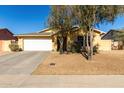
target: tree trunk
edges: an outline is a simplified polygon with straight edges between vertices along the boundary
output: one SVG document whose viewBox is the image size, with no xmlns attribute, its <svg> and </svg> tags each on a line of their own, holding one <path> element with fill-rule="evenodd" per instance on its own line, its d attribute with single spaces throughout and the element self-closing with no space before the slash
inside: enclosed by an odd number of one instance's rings
<svg viewBox="0 0 124 93">
<path fill-rule="evenodd" d="M 87 57 L 88 61 L 90 57 L 90 53 L 89 40 L 89 33 L 87 33 L 86 38 L 86 45 Z"/>
<path fill-rule="evenodd" d="M 92 60 L 93 52 L 93 29 L 90 28 L 90 58 L 88 59 Z"/>
<path fill-rule="evenodd" d="M 90 36 L 90 60 L 92 60 L 93 54 L 93 27 L 95 26 L 96 18 L 95 12 L 93 12 L 93 17 L 94 21 L 93 19 L 93 25 L 88 27 L 91 27 L 89 28 Z"/>
<path fill-rule="evenodd" d="M 85 45 L 86 41 L 85 34 L 83 37 L 83 47 L 86 47 L 86 43 Z"/>
<path fill-rule="evenodd" d="M 60 46 L 59 50 L 60 54 L 63 54 L 64 50 L 63 52 L 63 37 L 61 37 L 59 38 Z"/>
</svg>

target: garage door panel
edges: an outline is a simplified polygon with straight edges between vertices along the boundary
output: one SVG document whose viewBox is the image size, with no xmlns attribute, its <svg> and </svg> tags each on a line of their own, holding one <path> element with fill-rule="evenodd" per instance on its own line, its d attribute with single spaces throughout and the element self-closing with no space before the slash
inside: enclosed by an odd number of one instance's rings
<svg viewBox="0 0 124 93">
<path fill-rule="evenodd" d="M 50 39 L 24 39 L 24 50 L 27 51 L 51 51 L 52 49 L 52 40 Z"/>
</svg>

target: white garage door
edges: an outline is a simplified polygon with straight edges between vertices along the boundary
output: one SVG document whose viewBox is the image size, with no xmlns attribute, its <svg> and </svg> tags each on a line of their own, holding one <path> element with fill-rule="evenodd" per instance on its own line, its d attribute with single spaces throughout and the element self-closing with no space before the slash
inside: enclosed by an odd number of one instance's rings
<svg viewBox="0 0 124 93">
<path fill-rule="evenodd" d="M 27 51 L 51 51 L 52 49 L 52 40 L 50 39 L 24 39 L 24 50 Z"/>
</svg>

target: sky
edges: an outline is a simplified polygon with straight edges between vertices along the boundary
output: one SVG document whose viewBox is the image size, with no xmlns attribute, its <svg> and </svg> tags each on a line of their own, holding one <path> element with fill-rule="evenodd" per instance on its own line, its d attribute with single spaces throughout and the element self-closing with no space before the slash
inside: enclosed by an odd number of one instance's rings
<svg viewBox="0 0 124 93">
<path fill-rule="evenodd" d="M 95 28 L 97 28 L 103 31 L 103 32 L 107 32 L 111 29 L 124 29 L 124 15 L 122 16 L 118 16 L 113 23 L 106 23 L 100 24 L 100 25 Z"/>
<path fill-rule="evenodd" d="M 0 6 L 0 28 L 7 28 L 12 32 L 15 34 L 21 34 L 25 33 L 36 32 L 41 30 L 45 28 L 46 28 L 47 25 L 46 24 L 48 15 L 49 15 L 50 10 L 50 6 L 44 5 L 40 6 Z"/>
<path fill-rule="evenodd" d="M 48 5 L 39 5 L 39 6 L 37 5 L 33 6 L 35 5 L 26 6 L 28 5 L 24 6 L 25 5 L 17 6 L 19 5 L 13 6 L 12 5 L 10 6 L 0 5 L 0 28 L 7 28 L 12 32 L 15 34 L 19 34 L 35 32 L 41 31 L 41 30 L 46 28 L 47 26 L 47 20 L 50 10 L 50 6 Z M 120 16 L 118 17 L 117 17 L 114 23 L 114 24 L 109 23 L 105 24 L 102 24 L 97 27 L 99 29 L 105 32 L 109 31 L 111 29 L 119 29 L 124 28 L 124 16 Z"/>
</svg>

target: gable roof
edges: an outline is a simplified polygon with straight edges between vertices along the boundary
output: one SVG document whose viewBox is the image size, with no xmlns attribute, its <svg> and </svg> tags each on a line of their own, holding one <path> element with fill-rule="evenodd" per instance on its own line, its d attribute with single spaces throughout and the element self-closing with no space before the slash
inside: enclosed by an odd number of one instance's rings
<svg viewBox="0 0 124 93">
<path fill-rule="evenodd" d="M 100 34 L 101 35 L 105 34 L 106 33 L 98 29 L 94 28 L 93 27 L 94 32 L 96 32 Z M 72 27 L 72 31 L 77 31 L 81 28 L 80 27 L 79 25 L 75 25 Z M 56 31 L 56 32 L 51 35 L 59 34 L 57 33 L 60 31 Z"/>
<path fill-rule="evenodd" d="M 101 39 L 107 39 L 105 37 L 111 33 L 116 32 L 114 33 L 118 32 L 122 32 L 123 31 L 119 30 L 112 29 L 110 30 L 105 34 L 103 35 Z"/>
<path fill-rule="evenodd" d="M 101 33 L 99 34 L 104 34 L 106 33 L 96 28 L 93 28 L 94 32 Z M 79 25 L 78 25 L 74 25 L 72 29 L 76 30 L 81 28 L 80 27 Z"/>
<path fill-rule="evenodd" d="M 105 34 L 106 33 L 98 29 L 94 28 L 93 30 L 101 34 Z"/>
<path fill-rule="evenodd" d="M 0 40 L 13 40 L 11 39 L 17 40 L 17 38 L 12 35 L 15 35 L 11 32 L 9 32 L 11 31 L 6 28 L 1 28 L 0 31 Z"/>
<path fill-rule="evenodd" d="M 19 36 L 51 36 L 52 34 L 52 32 L 47 32 L 51 29 L 45 29 L 40 31 L 32 33 L 28 33 L 16 35 L 14 35 L 18 37 Z"/>
<path fill-rule="evenodd" d="M 51 31 L 50 32 L 51 28 L 47 28 L 45 29 L 44 29 L 40 31 L 32 33 L 28 33 L 16 35 L 14 35 L 18 37 L 21 36 L 50 36 L 54 35 L 58 33 L 58 31 L 54 33 Z M 102 30 L 94 29 L 94 31 L 101 34 L 106 33 L 101 31 Z M 74 26 L 73 29 L 76 30 L 80 28 L 79 26 Z"/>
<path fill-rule="evenodd" d="M 10 33 L 12 35 L 14 35 L 11 31 L 6 28 L 0 28 L 0 31 L 4 31 Z"/>
</svg>

